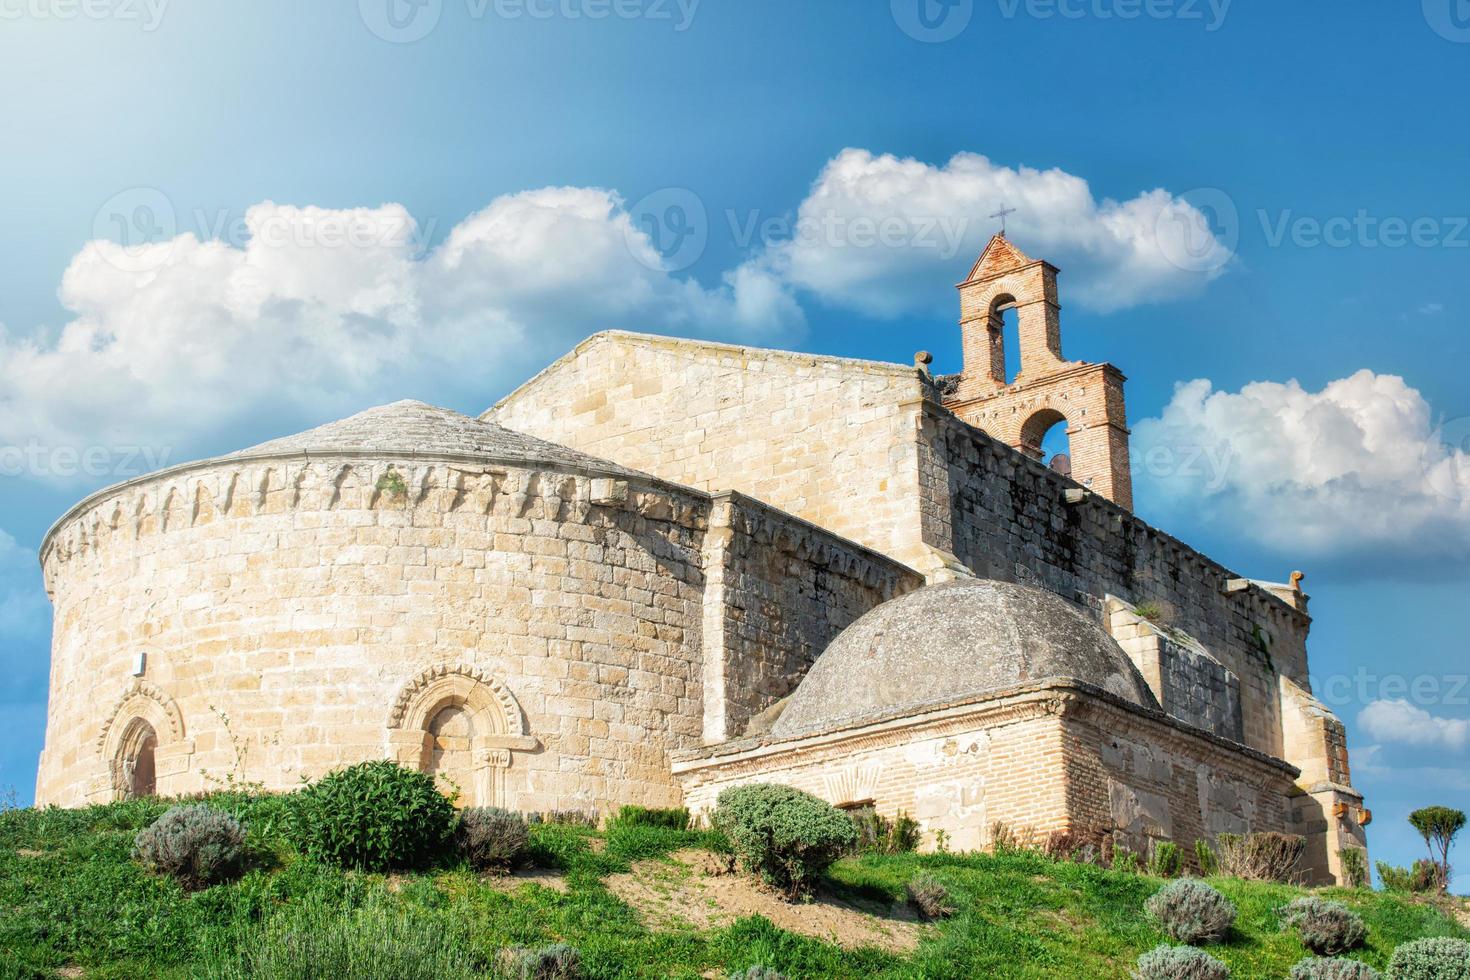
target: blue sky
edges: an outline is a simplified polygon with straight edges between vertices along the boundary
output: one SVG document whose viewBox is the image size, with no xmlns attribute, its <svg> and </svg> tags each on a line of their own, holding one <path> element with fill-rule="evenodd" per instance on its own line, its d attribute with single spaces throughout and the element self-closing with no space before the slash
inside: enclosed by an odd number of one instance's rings
<svg viewBox="0 0 1470 980">
<path fill-rule="evenodd" d="M 0 749 L 0 781 L 30 798 L 44 709 L 49 622 L 32 553 L 50 522 L 85 491 L 157 464 L 235 448 L 405 396 L 475 412 L 593 329 L 627 327 L 906 362 L 927 347 L 946 371 L 960 367 L 954 290 L 1004 202 L 1019 245 L 1061 265 L 1066 355 L 1116 363 L 1127 373 L 1140 513 L 1247 575 L 1277 580 L 1302 567 L 1314 599 L 1313 666 L 1323 695 L 1349 724 L 1357 781 L 1375 812 L 1373 856 L 1404 864 L 1421 851 L 1403 815 L 1429 801 L 1470 807 L 1470 698 L 1460 606 L 1470 568 L 1470 410 L 1462 378 L 1470 343 L 1470 139 L 1461 100 L 1470 71 L 1470 16 L 1461 0 L 1229 3 L 1219 0 L 927 0 L 927 29 L 912 0 L 346 0 L 236 4 L 155 0 L 0 0 L 0 265 L 0 489 L 0 705 L 12 735 Z"/>
</svg>

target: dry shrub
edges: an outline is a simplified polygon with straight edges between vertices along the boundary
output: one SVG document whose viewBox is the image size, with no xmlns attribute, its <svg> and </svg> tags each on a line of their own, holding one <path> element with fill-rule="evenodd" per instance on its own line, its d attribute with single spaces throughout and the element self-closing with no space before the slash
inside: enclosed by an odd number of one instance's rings
<svg viewBox="0 0 1470 980">
<path fill-rule="evenodd" d="M 1302 836 L 1268 832 L 1245 834 L 1221 834 L 1218 838 L 1219 869 L 1222 874 L 1247 880 L 1287 883 L 1291 882 L 1298 863 L 1305 849 L 1306 841 Z"/>
</svg>

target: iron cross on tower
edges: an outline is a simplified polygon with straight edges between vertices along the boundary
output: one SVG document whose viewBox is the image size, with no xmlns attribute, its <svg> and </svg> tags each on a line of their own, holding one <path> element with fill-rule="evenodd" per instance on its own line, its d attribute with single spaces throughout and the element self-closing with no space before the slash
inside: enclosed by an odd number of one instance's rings
<svg viewBox="0 0 1470 980">
<path fill-rule="evenodd" d="M 1001 227 L 1000 234 L 1004 237 L 1006 230 L 1006 217 L 1011 214 L 1016 213 L 1016 208 L 1008 208 L 1002 203 L 1000 210 L 990 215 L 991 218 L 999 218 L 1001 222 Z"/>
</svg>

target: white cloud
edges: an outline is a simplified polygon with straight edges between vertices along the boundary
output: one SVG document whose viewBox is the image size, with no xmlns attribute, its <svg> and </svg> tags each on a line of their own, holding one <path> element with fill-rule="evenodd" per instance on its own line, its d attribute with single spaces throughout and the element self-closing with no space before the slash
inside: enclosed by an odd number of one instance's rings
<svg viewBox="0 0 1470 980">
<path fill-rule="evenodd" d="M 443 244 L 424 257 L 415 253 L 415 220 L 399 205 L 342 211 L 262 203 L 247 211 L 244 241 L 201 240 L 191 233 L 134 250 L 104 240 L 87 244 L 64 274 L 59 297 L 75 316 L 52 342 L 0 335 L 0 447 L 67 446 L 69 451 L 147 443 L 154 456 L 184 457 L 197 439 L 226 428 L 270 419 L 319 421 L 353 407 L 415 394 L 480 396 L 484 399 L 594 331 L 614 327 L 748 336 L 800 325 L 800 310 L 779 285 L 750 272 L 733 276 L 716 289 L 670 275 L 615 193 L 595 189 L 552 188 L 501 197 L 451 230 Z"/>
<path fill-rule="evenodd" d="M 774 244 L 751 264 L 833 305 L 882 316 L 953 310 L 957 299 L 944 287 L 969 270 L 965 262 L 977 256 L 999 223 L 988 216 L 1004 205 L 1017 209 L 1007 220 L 1008 234 L 1033 257 L 1046 258 L 1064 270 L 1068 301 L 1103 311 L 1170 299 L 1197 291 L 1224 271 L 1233 257 L 1194 206 L 1164 190 L 1151 190 L 1127 201 L 1097 200 L 1085 180 L 1057 169 L 1006 168 L 973 153 L 961 153 L 942 166 L 849 148 L 827 164 L 800 208 L 791 238 Z"/>
<path fill-rule="evenodd" d="M 1458 752 L 1470 744 L 1470 720 L 1438 717 L 1404 700 L 1380 700 L 1371 701 L 1358 715 L 1358 725 L 1371 737 L 1381 741 L 1423 748 L 1446 749 Z"/>
<path fill-rule="evenodd" d="M 1401 378 L 1363 370 L 1311 392 L 1296 383 L 1252 382 L 1237 392 L 1216 391 L 1207 379 L 1180 384 L 1159 418 L 1147 419 L 1133 427 L 1134 475 L 1147 501 L 1181 519 L 1221 523 L 1272 548 L 1326 555 L 1375 550 L 1384 555 L 1465 557 L 1470 551 L 1470 420 L 1453 420 L 1437 427 L 1426 399 Z"/>
</svg>

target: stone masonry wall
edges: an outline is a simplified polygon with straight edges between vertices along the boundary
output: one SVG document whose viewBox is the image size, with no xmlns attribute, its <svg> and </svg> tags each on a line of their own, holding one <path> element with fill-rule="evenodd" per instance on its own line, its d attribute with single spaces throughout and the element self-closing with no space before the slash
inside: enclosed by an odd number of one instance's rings
<svg viewBox="0 0 1470 980">
<path fill-rule="evenodd" d="M 705 491 L 737 490 L 913 566 L 919 558 L 912 416 L 900 406 L 921 396 L 924 386 L 916 369 L 895 365 L 615 332 L 596 334 L 496 405 L 485 417 L 507 427 L 579 449 Z"/>
<path fill-rule="evenodd" d="M 740 494 L 730 493 L 716 496 L 705 549 L 705 566 L 709 584 L 706 593 L 705 740 L 720 741 L 742 734 L 750 718 L 792 692 L 816 658 L 847 625 L 882 602 L 923 585 L 922 576 L 887 557 L 840 538 Z"/>
<path fill-rule="evenodd" d="M 1186 630 L 1239 679 L 1245 744 L 1280 758 L 1284 749 L 1278 674 L 1305 680 L 1308 617 L 1256 586 L 1227 595 L 1230 571 L 1098 496 L 1070 504 L 1066 496 L 1076 485 L 931 405 L 924 405 L 920 482 L 925 491 L 923 530 L 929 545 L 952 552 L 979 576 L 1040 585 L 1093 610 L 1104 623 L 1103 600 L 1113 594 L 1133 605 L 1152 603 L 1160 608 L 1163 623 Z"/>
<path fill-rule="evenodd" d="M 669 749 L 699 744 L 702 724 L 702 542 L 710 507 L 707 498 L 651 482 L 631 487 L 566 471 L 416 459 L 314 459 L 309 462 L 230 463 L 131 485 L 96 501 L 57 530 L 43 561 L 55 609 L 55 634 L 47 736 L 36 789 L 38 802 L 72 805 L 114 797 L 112 768 L 123 732 L 141 718 L 158 733 L 158 792 L 195 792 L 229 776 L 283 790 L 344 764 L 392 754 L 412 763 L 425 752 L 424 712 L 458 690 L 479 714 L 468 802 L 499 802 L 525 810 L 602 807 L 620 801 L 672 806 L 680 797 L 669 771 Z M 139 653 L 147 655 L 144 675 L 131 676 Z M 402 482 L 383 485 L 390 466 Z"/>
</svg>

